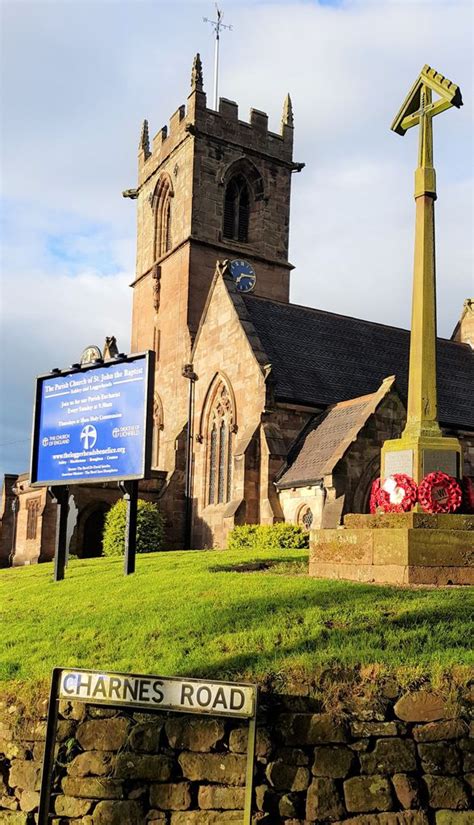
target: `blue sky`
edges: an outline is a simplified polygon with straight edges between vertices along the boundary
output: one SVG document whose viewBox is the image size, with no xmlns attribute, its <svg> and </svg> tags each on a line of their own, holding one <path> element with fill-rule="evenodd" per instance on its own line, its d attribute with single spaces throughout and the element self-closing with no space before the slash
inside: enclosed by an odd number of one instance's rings
<svg viewBox="0 0 474 825">
<path fill-rule="evenodd" d="M 134 202 L 122 200 L 121 191 L 135 185 L 138 138 L 142 119 L 147 116 L 154 134 L 186 98 L 193 55 L 201 51 L 209 106 L 212 98 L 213 43 L 211 30 L 201 19 L 214 15 L 213 3 L 134 0 L 59 0 L 53 2 L 4 1 L 1 7 L 2 67 L 1 195 L 2 199 L 2 353 L 0 447 L 0 472 L 27 470 L 34 375 L 76 361 L 84 347 L 115 333 L 122 350 L 128 350 L 135 247 Z M 461 85 L 465 107 L 445 113 L 435 120 L 435 163 L 437 170 L 438 317 L 440 334 L 450 336 L 465 297 L 472 293 L 472 4 L 463 0 L 346 0 L 339 2 L 223 2 L 225 19 L 234 29 L 223 34 L 220 94 L 239 102 L 241 119 L 247 119 L 250 106 L 269 112 L 270 128 L 278 129 L 283 99 L 290 90 L 295 110 L 295 160 L 307 162 L 305 170 L 293 178 L 290 260 L 295 264 L 291 297 L 295 302 L 409 327 L 413 232 L 413 172 L 416 162 L 416 136 L 413 130 L 402 139 L 389 131 L 390 122 L 425 61 Z"/>
</svg>

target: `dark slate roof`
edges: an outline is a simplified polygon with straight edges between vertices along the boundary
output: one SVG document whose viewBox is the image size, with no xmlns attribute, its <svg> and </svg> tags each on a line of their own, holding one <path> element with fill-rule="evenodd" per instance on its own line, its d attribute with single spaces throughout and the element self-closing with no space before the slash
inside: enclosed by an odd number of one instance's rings
<svg viewBox="0 0 474 825">
<path fill-rule="evenodd" d="M 291 487 L 318 481 L 331 473 L 350 445 L 391 388 L 394 381 L 393 377 L 384 381 L 376 393 L 338 403 L 320 415 L 312 419 L 306 427 L 289 455 L 287 464 L 276 483 L 278 488 Z"/>
<path fill-rule="evenodd" d="M 319 407 L 329 405 L 376 391 L 385 377 L 395 374 L 399 392 L 406 400 L 409 344 L 409 331 L 293 304 L 286 304 L 248 295 L 242 297 L 250 319 L 272 366 L 272 374 L 276 382 L 275 393 L 277 400 Z M 468 345 L 438 338 L 438 401 L 439 419 L 442 424 L 474 430 L 474 407 L 472 393 L 474 382 L 474 360 L 472 351 Z"/>
</svg>

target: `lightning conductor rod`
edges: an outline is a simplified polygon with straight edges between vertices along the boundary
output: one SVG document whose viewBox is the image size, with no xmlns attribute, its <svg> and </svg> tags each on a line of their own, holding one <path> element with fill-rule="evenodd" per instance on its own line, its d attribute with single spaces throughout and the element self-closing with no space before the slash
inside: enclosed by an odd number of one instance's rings
<svg viewBox="0 0 474 825">
<path fill-rule="evenodd" d="M 214 76 L 214 109 L 218 111 L 218 89 L 219 67 L 219 53 L 220 33 L 222 29 L 232 30 L 232 26 L 223 24 L 223 12 L 221 11 L 216 3 L 217 20 L 211 20 L 205 17 L 202 19 L 206 23 L 210 23 L 214 29 L 215 35 L 215 53 Z"/>
</svg>

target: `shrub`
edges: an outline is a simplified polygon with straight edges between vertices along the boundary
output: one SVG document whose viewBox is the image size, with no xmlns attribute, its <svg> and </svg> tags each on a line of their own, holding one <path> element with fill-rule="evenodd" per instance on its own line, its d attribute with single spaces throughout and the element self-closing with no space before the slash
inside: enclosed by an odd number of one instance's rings
<svg viewBox="0 0 474 825">
<path fill-rule="evenodd" d="M 155 504 L 139 499 L 137 517 L 137 544 L 136 549 L 137 553 L 155 552 L 163 549 L 164 518 Z M 125 551 L 126 501 L 119 499 L 106 515 L 103 539 L 103 552 L 105 556 L 116 556 L 123 555 Z"/>
<path fill-rule="evenodd" d="M 283 523 L 278 523 L 273 525 L 244 525 L 234 527 L 229 535 L 228 544 L 228 550 L 255 550 L 292 549 L 306 549 L 309 544 L 309 534 L 298 525 Z"/>
</svg>

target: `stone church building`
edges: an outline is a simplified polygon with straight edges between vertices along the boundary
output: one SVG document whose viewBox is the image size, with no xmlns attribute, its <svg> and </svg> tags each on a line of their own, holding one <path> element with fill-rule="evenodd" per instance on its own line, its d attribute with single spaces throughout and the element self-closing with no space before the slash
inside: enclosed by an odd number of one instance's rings
<svg viewBox="0 0 474 825">
<path fill-rule="evenodd" d="M 291 264 L 288 258 L 291 180 L 305 165 L 293 161 L 293 114 L 289 96 L 284 102 L 280 133 L 270 132 L 266 113 L 251 108 L 249 123 L 239 119 L 237 103 L 221 98 L 218 112 L 207 107 L 199 55 L 194 61 L 189 98 L 150 142 L 146 120 L 140 138 L 137 187 L 123 193 L 137 205 L 137 265 L 134 283 L 131 352 L 156 351 L 153 452 L 153 478 L 141 485 L 141 496 L 158 501 L 167 519 L 167 547 L 225 547 L 227 535 L 234 525 L 287 521 L 308 527 L 337 526 L 346 512 L 367 512 L 371 484 L 379 474 L 380 447 L 385 439 L 398 437 L 405 423 L 409 332 L 400 329 L 293 304 L 289 300 Z M 467 300 L 451 340 L 438 341 L 439 419 L 445 432 L 456 433 L 464 446 L 464 474 L 474 476 L 474 425 L 473 384 L 474 302 Z M 22 564 L 50 559 L 54 553 L 55 507 L 44 490 L 29 488 L 27 475 L 4 478 L 0 564 Z M 70 552 L 83 556 L 99 554 L 104 514 L 119 495 L 112 485 L 85 485 L 71 489 Z"/>
</svg>

